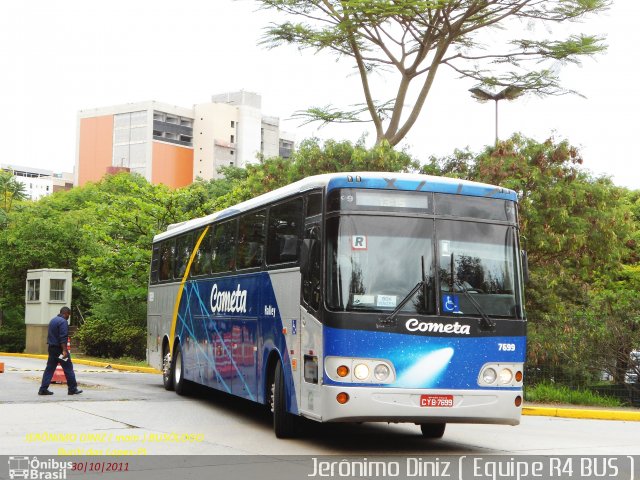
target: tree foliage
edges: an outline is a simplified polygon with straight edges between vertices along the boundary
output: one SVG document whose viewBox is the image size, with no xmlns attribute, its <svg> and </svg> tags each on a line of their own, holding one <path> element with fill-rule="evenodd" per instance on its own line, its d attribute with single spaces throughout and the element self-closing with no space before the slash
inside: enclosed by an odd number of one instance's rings
<svg viewBox="0 0 640 480">
<path fill-rule="evenodd" d="M 572 365 L 581 370 L 580 375 L 598 375 L 603 371 L 611 371 L 619 382 L 628 365 L 629 352 L 640 347 L 640 304 L 637 293 L 639 287 L 637 242 L 640 237 L 639 193 L 614 186 L 608 178 L 594 178 L 581 168 L 582 159 L 578 150 L 566 141 L 557 142 L 550 140 L 540 143 L 517 134 L 508 140 L 477 154 L 467 151 L 458 151 L 446 158 L 434 158 L 422 168 L 425 173 L 447 175 L 500 185 L 515 190 L 518 194 L 521 232 L 529 255 L 530 281 L 527 286 L 526 305 L 530 321 L 528 349 L 529 360 L 533 365 L 550 363 L 566 367 Z"/>
<path fill-rule="evenodd" d="M 65 192 L 59 192 L 35 202 L 21 203 L 9 212 L 9 227 L 0 231 L 0 271 L 5 273 L 0 278 L 0 308 L 9 308 L 12 324 L 20 325 L 24 310 L 24 287 L 27 270 L 39 268 L 68 268 L 73 270 L 73 303 L 75 316 L 85 318 L 77 336 L 87 353 L 106 356 L 127 355 L 144 358 L 146 334 L 146 299 L 152 237 L 165 230 L 169 224 L 208 214 L 309 175 L 334 171 L 363 170 L 397 170 L 417 167 L 416 163 L 405 153 L 393 151 L 387 144 L 368 150 L 360 142 L 354 145 L 349 142 L 327 142 L 323 145 L 316 139 L 303 142 L 291 161 L 277 157 L 264 160 L 245 169 L 226 168 L 222 179 L 196 182 L 185 188 L 173 190 L 161 185 L 151 185 L 141 176 L 124 174 L 106 177 L 100 182 Z"/>
<path fill-rule="evenodd" d="M 5 226 L 7 221 L 7 217 L 14 205 L 14 203 L 28 198 L 26 192 L 25 185 L 15 179 L 11 172 L 0 169 L 0 227 Z"/>
<path fill-rule="evenodd" d="M 266 192 L 312 175 L 327 173 L 365 171 L 416 171 L 420 164 L 406 152 L 394 150 L 387 141 L 368 149 L 365 145 L 365 139 L 361 138 L 358 142 L 328 140 L 323 142 L 314 137 L 301 142 L 291 159 L 277 157 L 262 159 L 258 163 L 247 166 L 247 177 L 229 195 L 223 196 L 217 206 L 224 207 Z"/>
<path fill-rule="evenodd" d="M 378 144 L 384 140 L 395 146 L 405 137 L 416 121 L 441 67 L 448 67 L 460 76 L 488 86 L 509 86 L 543 95 L 561 94 L 570 91 L 560 86 L 557 65 L 568 63 L 580 63 L 582 58 L 599 53 L 605 48 L 600 37 L 583 34 L 563 36 L 551 33 L 553 25 L 579 21 L 608 7 L 609 0 L 379 0 L 256 0 L 263 8 L 277 10 L 285 15 L 285 21 L 267 26 L 263 43 L 272 48 L 287 44 L 317 51 L 326 51 L 351 61 L 361 80 L 364 102 L 345 111 L 331 106 L 317 106 L 298 114 L 306 120 L 326 123 L 363 121 L 363 113 L 374 123 Z M 382 99 L 374 92 L 373 73 L 392 75 L 395 94 L 392 98 Z"/>
<path fill-rule="evenodd" d="M 640 306 L 637 293 L 640 288 L 640 191 L 629 191 L 615 186 L 607 178 L 594 178 L 582 169 L 581 153 L 568 142 L 548 140 L 542 143 L 517 135 L 479 153 L 457 151 L 447 158 L 433 158 L 422 168 L 408 153 L 394 150 L 386 141 L 368 150 L 363 139 L 354 143 L 310 139 L 303 141 L 291 159 L 265 158 L 245 169 L 227 168 L 222 179 L 198 182 L 178 190 L 150 184 L 140 176 L 125 174 L 110 176 L 97 183 L 54 194 L 35 202 L 16 202 L 8 213 L 6 228 L 0 229 L 0 308 L 6 311 L 7 322 L 0 330 L 0 344 L 23 335 L 24 289 L 27 269 L 39 268 L 71 268 L 74 273 L 73 305 L 75 318 L 80 310 L 85 320 L 78 335 L 88 353 L 107 356 L 144 356 L 146 333 L 146 299 L 152 237 L 170 224 L 205 215 L 311 175 L 339 171 L 411 171 L 459 177 L 503 186 L 518 191 L 520 203 L 520 224 L 530 262 L 530 279 L 526 296 L 529 319 L 529 360 L 533 366 L 550 362 L 587 376 L 607 370 L 620 382 L 629 367 L 629 353 L 640 346 Z M 20 349 L 24 344 L 13 342 L 9 348 Z"/>
<path fill-rule="evenodd" d="M 150 242 L 153 234 L 166 228 L 169 223 L 185 219 L 186 213 L 179 208 L 177 199 L 166 187 L 149 185 L 141 176 L 119 175 L 106 178 L 100 182 L 66 192 L 59 192 L 35 202 L 25 202 L 9 212 L 9 226 L 0 232 L 0 269 L 4 274 L 0 279 L 0 308 L 10 308 L 17 317 L 24 314 L 24 287 L 27 270 L 42 268 L 68 268 L 74 270 L 73 293 L 74 316 L 84 317 L 88 323 L 100 321 L 135 328 L 144 333 L 146 314 L 146 279 L 150 255 Z"/>
</svg>

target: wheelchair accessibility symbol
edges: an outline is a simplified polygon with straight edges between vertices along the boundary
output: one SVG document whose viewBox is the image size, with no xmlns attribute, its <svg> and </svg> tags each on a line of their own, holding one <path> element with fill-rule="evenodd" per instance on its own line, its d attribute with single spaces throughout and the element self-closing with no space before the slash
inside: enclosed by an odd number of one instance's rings
<svg viewBox="0 0 640 480">
<path fill-rule="evenodd" d="M 442 307 L 444 312 L 449 313 L 459 313 L 459 297 L 456 295 L 442 295 Z"/>
</svg>

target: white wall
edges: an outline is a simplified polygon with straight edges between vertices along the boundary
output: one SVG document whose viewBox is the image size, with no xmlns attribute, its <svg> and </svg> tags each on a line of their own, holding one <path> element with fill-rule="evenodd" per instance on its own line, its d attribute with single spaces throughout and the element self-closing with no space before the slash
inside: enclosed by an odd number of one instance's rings
<svg viewBox="0 0 640 480">
<path fill-rule="evenodd" d="M 193 140 L 194 156 L 193 180 L 199 177 L 206 180 L 219 177 L 217 170 L 220 166 L 228 166 L 230 159 L 237 159 L 237 150 L 235 142 L 237 140 L 238 108 L 234 105 L 218 103 L 196 104 L 194 110 Z M 232 134 L 234 138 L 234 143 L 230 142 Z M 237 166 L 237 160 L 234 160 L 233 164 Z M 234 126 L 230 126 L 232 121 Z"/>
</svg>

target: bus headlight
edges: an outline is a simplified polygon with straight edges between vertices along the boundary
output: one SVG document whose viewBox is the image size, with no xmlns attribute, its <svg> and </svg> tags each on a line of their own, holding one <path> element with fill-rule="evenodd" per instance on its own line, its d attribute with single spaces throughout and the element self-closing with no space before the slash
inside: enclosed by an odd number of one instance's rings
<svg viewBox="0 0 640 480">
<path fill-rule="evenodd" d="M 375 367 L 374 372 L 374 376 L 377 380 L 382 382 L 386 380 L 389 376 L 390 372 L 390 370 L 388 366 L 384 364 L 379 364 Z"/>
<path fill-rule="evenodd" d="M 326 377 L 335 382 L 359 384 L 390 384 L 396 381 L 396 374 L 393 364 L 387 359 L 341 357 L 327 356 L 324 360 L 324 369 Z"/>
<path fill-rule="evenodd" d="M 362 363 L 360 363 L 356 365 L 354 369 L 354 373 L 355 377 L 359 380 L 364 380 L 368 378 L 369 376 L 369 369 L 367 365 Z"/>
<path fill-rule="evenodd" d="M 506 368 L 500 371 L 499 380 L 501 385 L 502 384 L 509 384 L 511 383 L 513 378 L 513 374 L 511 370 L 510 370 Z"/>
<path fill-rule="evenodd" d="M 482 387 L 521 387 L 523 378 L 522 371 L 523 367 L 523 363 L 489 363 L 482 366 L 478 379 L 478 385 Z"/>
<path fill-rule="evenodd" d="M 492 368 L 487 368 L 482 372 L 482 377 L 483 381 L 487 384 L 493 384 L 495 381 L 497 376 L 496 371 Z"/>
</svg>

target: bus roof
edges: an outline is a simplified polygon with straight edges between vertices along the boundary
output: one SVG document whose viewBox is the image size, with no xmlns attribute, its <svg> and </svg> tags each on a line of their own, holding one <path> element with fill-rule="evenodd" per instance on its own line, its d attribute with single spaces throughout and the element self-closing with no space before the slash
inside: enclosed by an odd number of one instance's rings
<svg viewBox="0 0 640 480">
<path fill-rule="evenodd" d="M 296 194 L 319 188 L 326 187 L 327 191 L 342 188 L 361 188 L 445 193 L 517 201 L 517 194 L 512 190 L 492 185 L 459 179 L 418 174 L 381 172 L 354 172 L 350 173 L 335 173 L 312 176 L 306 178 L 209 215 L 169 226 L 166 231 L 155 236 L 154 242 L 177 235 L 186 231 L 206 226 L 215 220 L 231 216 L 235 214 L 245 212 Z"/>
</svg>

